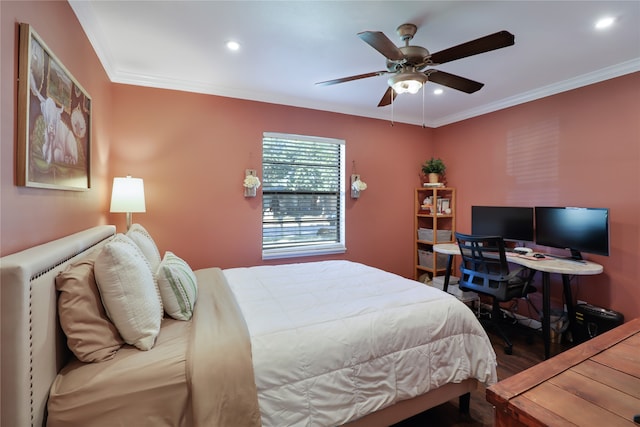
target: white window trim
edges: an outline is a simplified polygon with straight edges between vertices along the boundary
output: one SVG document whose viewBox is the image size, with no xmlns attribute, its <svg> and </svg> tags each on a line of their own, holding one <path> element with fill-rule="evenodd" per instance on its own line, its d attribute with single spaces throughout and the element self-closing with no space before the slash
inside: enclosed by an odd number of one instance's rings
<svg viewBox="0 0 640 427">
<path fill-rule="evenodd" d="M 338 144 L 344 147 L 340 151 L 340 170 L 339 175 L 340 201 L 339 220 L 340 226 L 339 233 L 340 237 L 338 242 L 327 244 L 309 244 L 284 248 L 262 249 L 262 259 L 267 260 L 300 257 L 325 255 L 346 253 L 345 235 L 346 237 L 345 226 L 346 197 L 345 184 L 346 180 L 345 173 L 346 169 L 345 162 L 345 148 L 346 142 L 340 139 L 300 135 L 269 132 L 264 132 L 262 137 L 277 138 L 294 138 L 304 141 L 329 143 Z"/>
</svg>

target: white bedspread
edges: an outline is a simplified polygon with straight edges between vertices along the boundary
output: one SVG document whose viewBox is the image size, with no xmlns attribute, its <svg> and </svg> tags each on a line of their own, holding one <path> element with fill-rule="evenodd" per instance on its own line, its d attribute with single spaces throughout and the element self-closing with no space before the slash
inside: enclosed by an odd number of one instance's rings
<svg viewBox="0 0 640 427">
<path fill-rule="evenodd" d="M 417 396 L 449 382 L 458 382 L 471 377 L 490 385 L 497 380 L 495 354 L 486 334 L 470 309 L 451 295 L 417 282 L 364 265 L 347 261 L 320 262 L 228 269 L 223 271 L 246 319 L 252 343 L 253 361 L 263 426 L 335 426 L 353 420 L 402 400 Z"/>
</svg>

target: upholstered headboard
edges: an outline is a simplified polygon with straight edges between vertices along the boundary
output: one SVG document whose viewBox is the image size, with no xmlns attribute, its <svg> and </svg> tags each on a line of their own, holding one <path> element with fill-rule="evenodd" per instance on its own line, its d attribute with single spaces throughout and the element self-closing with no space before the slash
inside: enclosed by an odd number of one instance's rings
<svg viewBox="0 0 640 427">
<path fill-rule="evenodd" d="M 10 255 L 0 258 L 0 309 L 1 331 L 0 376 L 1 380 L 0 399 L 0 423 L 2 427 L 42 426 L 46 418 L 46 404 L 50 387 L 57 373 L 67 360 L 69 353 L 64 336 L 58 323 L 55 278 L 58 273 L 90 251 L 104 244 L 114 236 L 116 227 L 109 225 L 96 227 Z"/>
</svg>

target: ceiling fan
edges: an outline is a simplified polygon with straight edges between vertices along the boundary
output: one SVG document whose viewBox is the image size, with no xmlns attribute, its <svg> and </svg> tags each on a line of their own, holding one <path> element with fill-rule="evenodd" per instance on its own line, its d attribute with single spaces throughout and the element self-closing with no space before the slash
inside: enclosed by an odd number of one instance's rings
<svg viewBox="0 0 640 427">
<path fill-rule="evenodd" d="M 394 74 L 388 80 L 389 86 L 377 107 L 389 105 L 396 97 L 398 93 L 417 93 L 424 84 L 429 81 L 443 85 L 467 93 L 473 93 L 482 88 L 484 84 L 466 78 L 427 67 L 441 64 L 474 55 L 514 45 L 514 35 L 506 31 L 501 31 L 431 54 L 425 47 L 409 45 L 417 30 L 417 25 L 406 23 L 399 26 L 396 30 L 401 39 L 405 42 L 405 46 L 397 47 L 384 33 L 377 31 L 365 31 L 357 34 L 361 39 L 386 57 L 386 70 L 378 71 L 331 80 L 315 83 L 319 85 L 331 85 L 366 78 L 388 74 Z"/>
</svg>

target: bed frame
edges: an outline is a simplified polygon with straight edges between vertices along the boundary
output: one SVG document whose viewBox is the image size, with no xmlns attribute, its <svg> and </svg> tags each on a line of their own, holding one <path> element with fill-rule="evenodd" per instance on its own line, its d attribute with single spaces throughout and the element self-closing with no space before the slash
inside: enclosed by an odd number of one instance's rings
<svg viewBox="0 0 640 427">
<path fill-rule="evenodd" d="M 0 380 L 0 425 L 4 427 L 25 426 L 40 427 L 46 425 L 46 407 L 50 387 L 56 375 L 71 356 L 57 318 L 57 297 L 54 278 L 70 264 L 85 256 L 87 252 L 102 246 L 114 236 L 116 229 L 111 225 L 102 225 L 77 233 L 0 258 L 0 322 L 1 327 Z M 397 404 L 345 425 L 349 427 L 368 427 L 387 426 L 460 396 L 460 409 L 468 413 L 469 393 L 477 387 L 477 380 L 471 379 L 458 384 L 448 384 L 421 396 Z"/>
<path fill-rule="evenodd" d="M 1 367 L 0 416 L 1 426 L 43 426 L 46 418 L 46 404 L 50 387 L 57 373 L 69 358 L 69 352 L 57 318 L 57 298 L 55 286 L 56 275 L 85 254 L 89 249 L 102 245 L 115 234 L 115 226 L 99 226 L 1 258 L 0 265 Z"/>
</svg>

